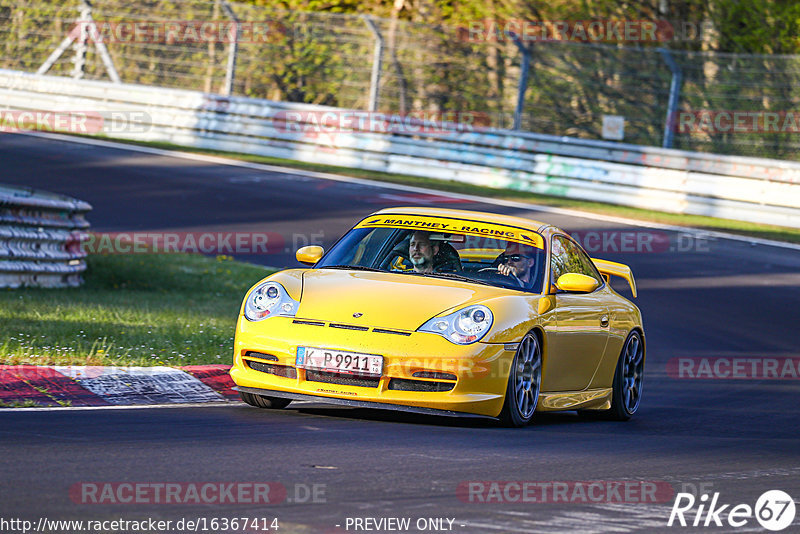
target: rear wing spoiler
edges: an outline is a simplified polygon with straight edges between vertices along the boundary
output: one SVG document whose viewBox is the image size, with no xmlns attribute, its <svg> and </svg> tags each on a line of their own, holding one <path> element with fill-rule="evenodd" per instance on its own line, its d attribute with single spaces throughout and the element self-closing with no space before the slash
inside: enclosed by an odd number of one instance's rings
<svg viewBox="0 0 800 534">
<path fill-rule="evenodd" d="M 635 280 L 631 269 L 628 265 L 601 259 L 591 258 L 591 259 L 608 284 L 610 276 L 617 276 L 626 280 L 629 284 L 634 298 L 637 297 L 637 292 Z"/>
</svg>

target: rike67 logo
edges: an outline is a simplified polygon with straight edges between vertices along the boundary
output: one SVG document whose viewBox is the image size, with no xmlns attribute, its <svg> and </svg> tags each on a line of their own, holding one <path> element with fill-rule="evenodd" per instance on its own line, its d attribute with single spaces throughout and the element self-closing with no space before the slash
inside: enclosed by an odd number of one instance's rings
<svg viewBox="0 0 800 534">
<path fill-rule="evenodd" d="M 754 507 L 747 504 L 739 504 L 735 505 L 719 503 L 719 493 L 715 491 L 709 503 L 709 494 L 702 494 L 698 500 L 692 493 L 678 493 L 671 512 L 667 525 L 672 526 L 676 523 L 683 527 L 721 527 L 727 525 L 731 527 L 743 527 L 749 524 L 754 517 L 763 528 L 772 531 L 781 531 L 791 525 L 795 517 L 795 504 L 791 496 L 780 490 L 769 490 L 761 495 L 757 500 Z"/>
</svg>

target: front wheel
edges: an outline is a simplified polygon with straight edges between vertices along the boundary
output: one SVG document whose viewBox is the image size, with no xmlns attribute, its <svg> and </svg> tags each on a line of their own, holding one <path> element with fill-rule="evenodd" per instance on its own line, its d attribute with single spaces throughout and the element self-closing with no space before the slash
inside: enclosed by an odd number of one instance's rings
<svg viewBox="0 0 800 534">
<path fill-rule="evenodd" d="M 541 382 L 542 358 L 541 347 L 537 337 L 533 332 L 528 332 L 519 343 L 510 371 L 504 405 L 500 415 L 501 422 L 506 426 L 519 427 L 526 425 L 531 421 L 537 405 Z"/>
<path fill-rule="evenodd" d="M 246 404 L 256 407 L 271 409 L 280 409 L 284 408 L 290 404 L 291 399 L 264 396 L 241 391 L 239 391 L 240 397 Z"/>
</svg>

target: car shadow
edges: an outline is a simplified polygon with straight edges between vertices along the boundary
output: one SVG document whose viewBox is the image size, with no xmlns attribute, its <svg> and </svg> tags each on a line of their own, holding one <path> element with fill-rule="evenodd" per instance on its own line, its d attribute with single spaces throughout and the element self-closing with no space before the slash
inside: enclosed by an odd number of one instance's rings
<svg viewBox="0 0 800 534">
<path fill-rule="evenodd" d="M 352 420 L 358 420 L 405 424 L 458 428 L 493 429 L 508 429 L 499 420 L 484 418 L 438 416 L 399 411 L 367 408 L 317 407 L 290 406 L 286 410 L 293 410 L 303 414 Z M 534 428 L 538 426 L 550 426 L 585 422 L 574 412 L 537 413 L 528 428 Z"/>
</svg>

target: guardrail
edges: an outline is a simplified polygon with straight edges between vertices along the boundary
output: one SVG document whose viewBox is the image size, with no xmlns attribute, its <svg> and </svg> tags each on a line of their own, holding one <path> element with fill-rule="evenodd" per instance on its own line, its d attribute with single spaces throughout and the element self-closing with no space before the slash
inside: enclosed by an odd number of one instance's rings
<svg viewBox="0 0 800 534">
<path fill-rule="evenodd" d="M 314 126 L 326 115 L 348 113 L 338 108 L 237 97 L 223 97 L 200 92 L 44 76 L 0 69 L 0 100 L 8 109 L 82 112 L 86 117 L 85 129 L 118 138 L 167 142 L 199 148 L 257 154 L 357 168 L 428 177 L 679 213 L 703 215 L 800 228 L 800 163 L 786 161 L 705 154 L 624 144 L 455 125 L 426 132 L 423 122 L 405 121 L 406 128 L 376 132 L 374 116 L 345 130 Z"/>
<path fill-rule="evenodd" d="M 83 216 L 92 208 L 88 203 L 65 196 L 30 189 L 0 185 L 0 288 L 14 288 L 23 286 L 56 287 L 75 287 L 82 283 L 81 273 L 86 270 L 85 253 L 80 244 L 88 238 L 89 224 Z"/>
</svg>

